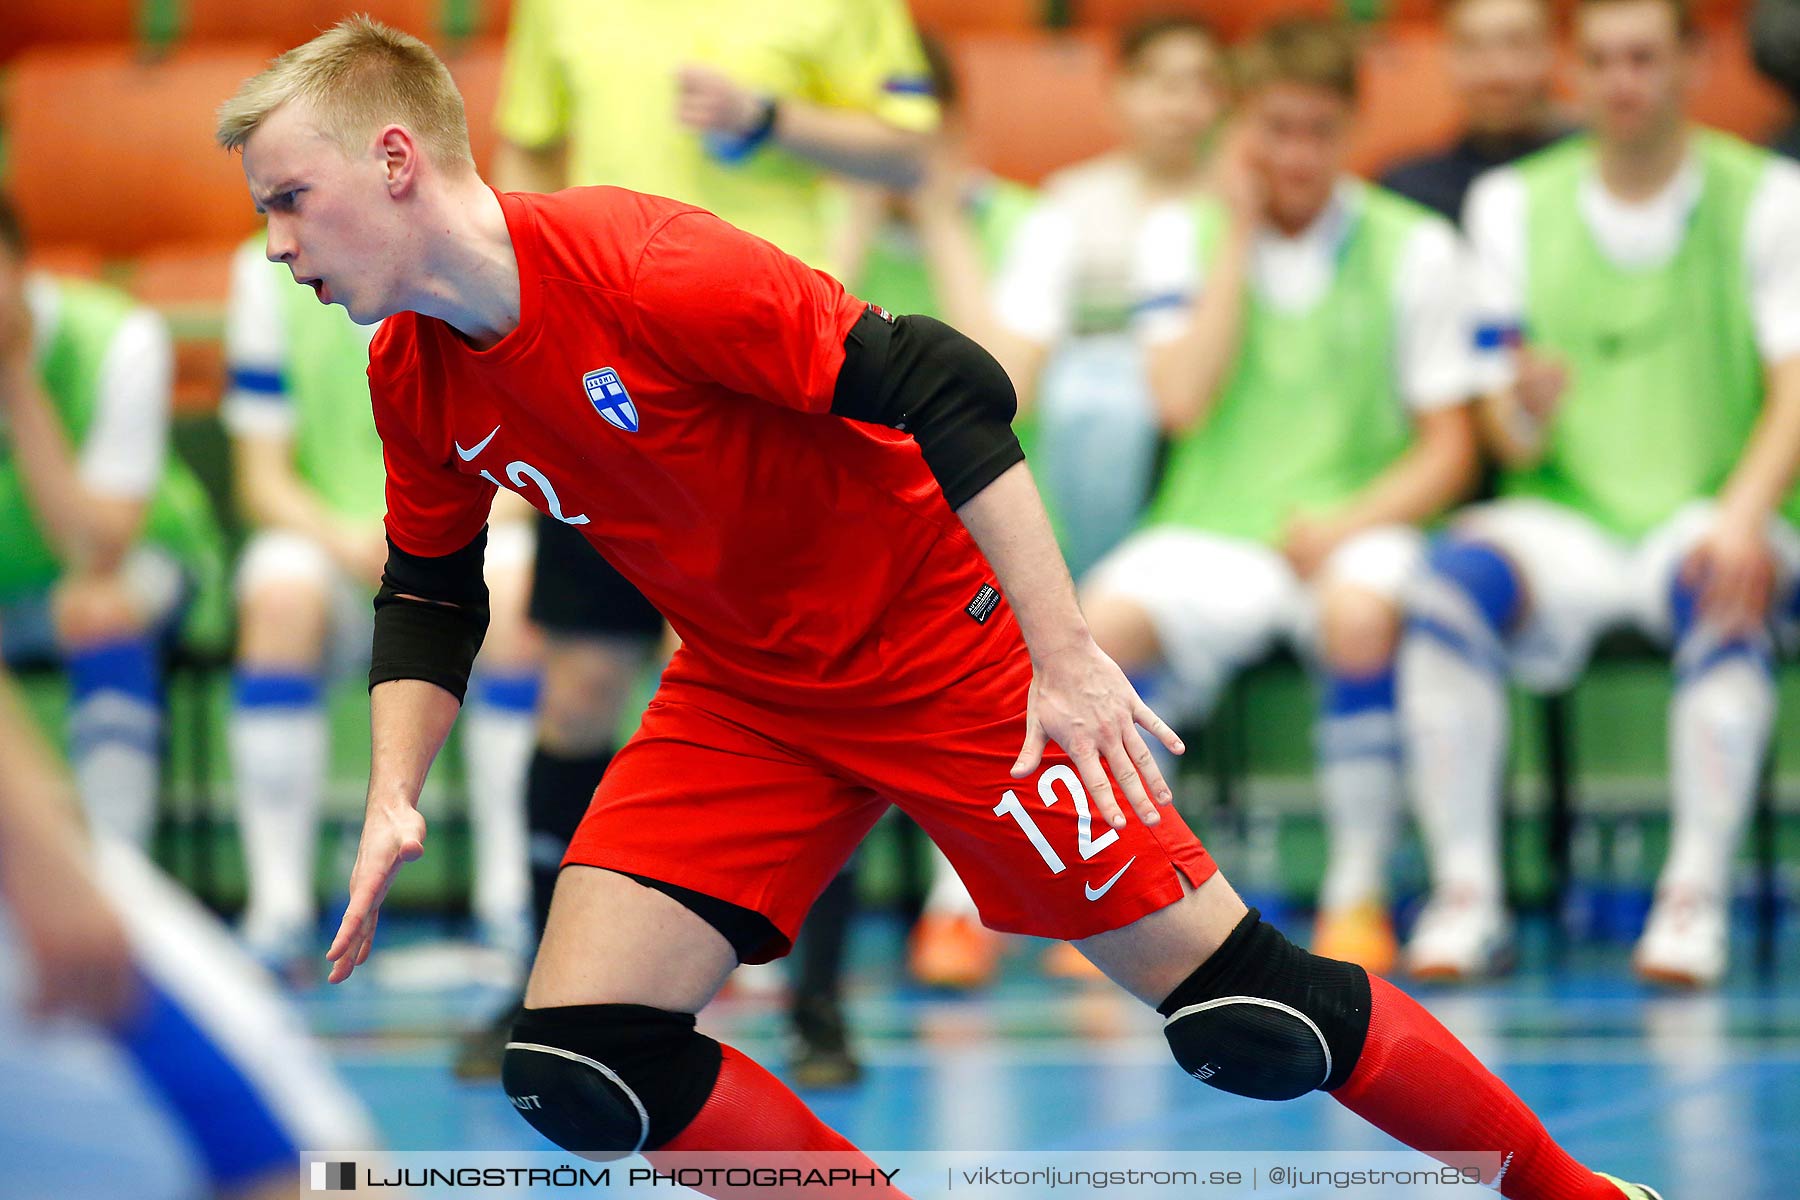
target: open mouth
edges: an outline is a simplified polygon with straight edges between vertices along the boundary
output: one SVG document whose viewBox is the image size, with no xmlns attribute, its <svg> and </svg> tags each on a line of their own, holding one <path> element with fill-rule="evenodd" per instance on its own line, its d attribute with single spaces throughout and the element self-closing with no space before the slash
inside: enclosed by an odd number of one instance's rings
<svg viewBox="0 0 1800 1200">
<path fill-rule="evenodd" d="M 328 302 L 327 290 L 322 280 L 318 278 L 297 278 L 296 282 L 312 288 L 322 303 Z"/>
</svg>

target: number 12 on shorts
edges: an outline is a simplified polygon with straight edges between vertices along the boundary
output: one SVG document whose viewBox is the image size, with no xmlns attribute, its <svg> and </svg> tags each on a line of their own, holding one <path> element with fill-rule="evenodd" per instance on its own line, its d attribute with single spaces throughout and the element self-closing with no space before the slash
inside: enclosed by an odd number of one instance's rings
<svg viewBox="0 0 1800 1200">
<path fill-rule="evenodd" d="M 1082 861 L 1090 860 L 1119 839 L 1118 829 L 1108 829 L 1096 840 L 1092 834 L 1092 813 L 1089 798 L 1076 772 L 1067 764 L 1057 764 L 1040 774 L 1037 790 L 1044 807 L 1053 807 L 1061 797 L 1056 784 L 1062 784 L 1073 800 L 1077 814 L 1077 850 Z M 1014 791 L 1009 789 L 992 811 L 998 816 L 1010 816 L 1019 826 L 1054 876 L 1066 870 L 1066 865 Z"/>
</svg>

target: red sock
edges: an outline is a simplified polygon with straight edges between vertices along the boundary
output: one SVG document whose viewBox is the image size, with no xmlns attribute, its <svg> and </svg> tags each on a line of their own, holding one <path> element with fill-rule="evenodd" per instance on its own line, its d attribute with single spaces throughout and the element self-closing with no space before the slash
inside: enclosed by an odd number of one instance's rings
<svg viewBox="0 0 1800 1200">
<path fill-rule="evenodd" d="M 678 1136 L 645 1157 L 661 1171 L 694 1166 L 721 1166 L 733 1160 L 761 1167 L 873 1172 L 878 1166 L 841 1135 L 822 1122 L 788 1087 L 752 1060 L 726 1044 L 717 1084 L 701 1111 Z M 817 1186 L 795 1188 L 791 1194 L 800 1197 L 842 1193 L 868 1200 L 907 1200 L 896 1187 L 871 1187 L 866 1183 L 823 1191 Z M 712 1197 L 785 1197 L 791 1193 L 762 1186 L 738 1187 L 723 1184 L 693 1188 Z"/>
<path fill-rule="evenodd" d="M 1505 1165 L 1500 1180 L 1500 1194 L 1525 1200 L 1621 1200 L 1620 1190 L 1577 1162 L 1552 1139 L 1532 1111 L 1421 1005 L 1383 979 L 1371 974 L 1371 1023 L 1362 1053 L 1348 1082 L 1330 1094 L 1348 1109 L 1399 1140 L 1455 1164 L 1454 1151 L 1500 1151 Z"/>
</svg>

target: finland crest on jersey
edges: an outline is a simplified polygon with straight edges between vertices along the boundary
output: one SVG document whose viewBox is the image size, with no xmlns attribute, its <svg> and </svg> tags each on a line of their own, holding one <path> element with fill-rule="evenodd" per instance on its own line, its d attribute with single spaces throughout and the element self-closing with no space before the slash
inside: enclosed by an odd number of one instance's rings
<svg viewBox="0 0 1800 1200">
<path fill-rule="evenodd" d="M 608 366 L 588 373 L 583 378 L 583 385 L 595 410 L 612 425 L 626 432 L 636 432 L 639 428 L 639 415 L 616 370 Z"/>
</svg>

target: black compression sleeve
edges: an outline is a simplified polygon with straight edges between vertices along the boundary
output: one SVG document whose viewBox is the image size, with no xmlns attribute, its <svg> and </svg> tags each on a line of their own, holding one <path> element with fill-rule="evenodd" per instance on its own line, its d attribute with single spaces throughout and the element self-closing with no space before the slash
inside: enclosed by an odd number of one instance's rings
<svg viewBox="0 0 1800 1200">
<path fill-rule="evenodd" d="M 912 315 L 890 320 L 871 307 L 857 322 L 845 338 L 846 357 L 835 387 L 831 412 L 847 418 L 904 429 L 912 435 L 952 509 L 960 507 L 1025 456 L 1010 424 L 1018 406 L 1010 379 L 991 355 L 971 339 L 934 318 Z"/>
<path fill-rule="evenodd" d="M 487 534 L 485 528 L 467 545 L 449 555 L 430 558 L 408 554 L 389 540 L 387 565 L 374 603 L 375 615 L 369 686 L 396 679 L 420 679 L 443 688 L 463 700 L 472 665 L 484 637 L 489 618 L 488 593 L 483 571 Z"/>
</svg>

